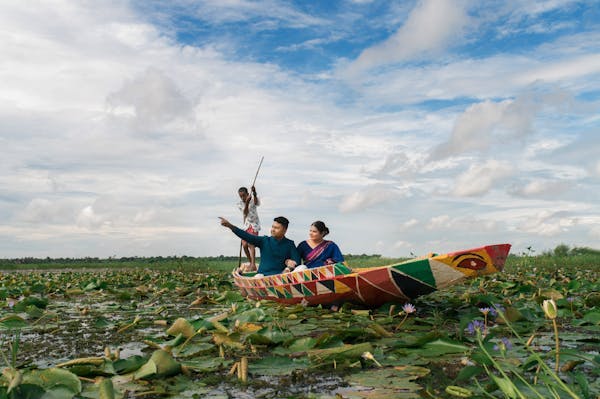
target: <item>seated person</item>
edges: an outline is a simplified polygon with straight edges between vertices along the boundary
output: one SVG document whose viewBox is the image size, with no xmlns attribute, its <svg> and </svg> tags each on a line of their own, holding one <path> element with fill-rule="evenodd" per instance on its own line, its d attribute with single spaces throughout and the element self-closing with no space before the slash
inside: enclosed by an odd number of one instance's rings
<svg viewBox="0 0 600 399">
<path fill-rule="evenodd" d="M 325 240 L 324 238 L 330 231 L 322 221 L 316 221 L 310 225 L 308 240 L 302 241 L 297 248 L 304 265 L 299 266 L 296 270 L 302 270 L 308 268 L 312 268 L 330 264 L 334 264 L 340 262 L 344 262 L 344 258 L 338 246 L 332 241 Z"/>
<path fill-rule="evenodd" d="M 255 236 L 233 225 L 227 220 L 221 217 L 221 225 L 231 229 L 235 235 L 260 249 L 260 256 L 261 260 L 256 277 L 268 276 L 290 271 L 301 261 L 295 245 L 293 241 L 285 237 L 289 223 L 287 218 L 281 216 L 274 219 L 271 229 L 271 236 Z"/>
</svg>

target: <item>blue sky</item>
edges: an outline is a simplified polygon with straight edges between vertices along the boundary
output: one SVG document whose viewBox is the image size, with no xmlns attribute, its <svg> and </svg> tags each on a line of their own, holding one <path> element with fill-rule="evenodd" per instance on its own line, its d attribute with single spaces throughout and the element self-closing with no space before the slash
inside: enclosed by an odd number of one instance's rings
<svg viewBox="0 0 600 399">
<path fill-rule="evenodd" d="M 538 253 L 560 245 L 600 247 L 600 1 L 513 1 L 433 0 L 411 1 L 278 1 L 210 0 L 78 2 L 57 0 L 49 2 L 13 2 L 0 4 L 0 82 L 0 149 L 0 257 L 124 256 L 237 254 L 237 240 L 217 223 L 217 215 L 242 220 L 235 207 L 237 187 L 250 184 L 261 156 L 265 157 L 257 185 L 263 204 L 260 209 L 265 235 L 274 216 L 285 215 L 292 221 L 288 236 L 298 242 L 306 238 L 310 223 L 319 219 L 329 225 L 332 237 L 345 253 L 376 253 L 392 256 L 450 251 L 493 243 L 511 242 L 517 254 L 532 246 Z"/>
</svg>

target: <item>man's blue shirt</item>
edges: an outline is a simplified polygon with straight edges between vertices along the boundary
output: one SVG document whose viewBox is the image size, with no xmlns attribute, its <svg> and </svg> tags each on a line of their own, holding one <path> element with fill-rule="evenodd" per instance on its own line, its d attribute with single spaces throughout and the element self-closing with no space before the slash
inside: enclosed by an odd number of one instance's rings
<svg viewBox="0 0 600 399">
<path fill-rule="evenodd" d="M 280 240 L 270 236 L 256 236 L 248 233 L 234 226 L 232 230 L 237 236 L 260 249 L 260 263 L 258 271 L 266 276 L 281 273 L 285 267 L 285 260 L 290 259 L 295 260 L 296 264 L 300 264 L 300 257 L 293 240 L 284 237 Z"/>
</svg>

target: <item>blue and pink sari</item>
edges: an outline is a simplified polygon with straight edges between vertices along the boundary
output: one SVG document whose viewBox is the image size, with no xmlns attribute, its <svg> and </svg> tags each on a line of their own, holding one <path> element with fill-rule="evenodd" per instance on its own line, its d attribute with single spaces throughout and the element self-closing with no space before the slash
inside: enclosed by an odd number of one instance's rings
<svg viewBox="0 0 600 399">
<path fill-rule="evenodd" d="M 338 246 L 332 241 L 325 240 L 312 249 L 306 241 L 302 241 L 298 246 L 298 251 L 303 262 L 308 268 L 312 268 L 344 261 L 344 258 Z"/>
</svg>

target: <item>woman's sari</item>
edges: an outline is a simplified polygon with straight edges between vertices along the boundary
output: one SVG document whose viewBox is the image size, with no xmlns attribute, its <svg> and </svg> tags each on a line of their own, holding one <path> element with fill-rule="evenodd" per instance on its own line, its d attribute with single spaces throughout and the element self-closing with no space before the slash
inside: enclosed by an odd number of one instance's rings
<svg viewBox="0 0 600 399">
<path fill-rule="evenodd" d="M 313 248 L 306 256 L 306 261 L 307 265 L 308 265 L 316 261 L 319 261 L 329 246 L 333 242 L 325 240 L 318 245 Z M 330 258 L 326 259 L 321 259 L 322 264 L 329 264 L 336 263 Z"/>
</svg>

